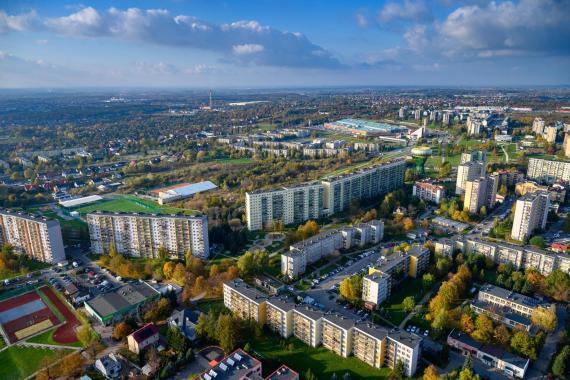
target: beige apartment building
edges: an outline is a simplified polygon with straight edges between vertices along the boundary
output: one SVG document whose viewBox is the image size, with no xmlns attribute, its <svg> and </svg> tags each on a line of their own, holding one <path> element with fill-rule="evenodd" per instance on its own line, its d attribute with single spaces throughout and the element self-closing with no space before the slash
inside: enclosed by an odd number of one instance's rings
<svg viewBox="0 0 570 380">
<path fill-rule="evenodd" d="M 340 315 L 332 314 L 326 314 L 322 319 L 322 342 L 323 346 L 338 355 L 346 358 L 352 354 L 353 336 L 353 329 L 355 325 L 354 320 Z"/>
<path fill-rule="evenodd" d="M 465 193 L 467 181 L 473 181 L 481 177 L 485 176 L 485 162 L 474 161 L 470 161 L 459 165 L 457 169 L 457 173 L 456 188 L 455 193 L 458 195 Z"/>
<path fill-rule="evenodd" d="M 353 353 L 355 357 L 375 368 L 380 368 L 384 365 L 384 361 L 386 345 L 386 340 L 388 333 L 388 329 L 372 324 L 362 323 L 355 326 L 353 332 Z"/>
<path fill-rule="evenodd" d="M 261 324 L 266 323 L 267 311 L 267 295 L 266 295 L 255 288 L 247 284 L 242 280 L 238 278 L 223 284 L 224 305 L 237 316 L 242 319 L 251 319 Z"/>
<path fill-rule="evenodd" d="M 478 214 L 484 205 L 488 210 L 495 205 L 498 181 L 495 176 L 488 176 L 486 177 L 481 177 L 472 181 L 465 181 L 465 187 L 464 210 L 466 210 L 472 214 Z"/>
<path fill-rule="evenodd" d="M 409 377 L 413 376 L 415 374 L 418 364 L 421 348 L 421 343 L 422 339 L 417 335 L 408 333 L 404 331 L 390 331 L 386 339 L 385 360 L 385 365 L 393 369 L 400 360 L 403 364 L 404 370 L 404 374 Z"/>
<path fill-rule="evenodd" d="M 164 215 L 128 213 L 111 213 L 95 212 L 87 215 L 92 251 L 97 254 L 107 253 L 113 244 L 118 253 L 138 257 L 158 258 L 159 251 L 163 246 L 170 252 L 172 258 L 184 259 L 190 251 L 194 257 L 209 258 L 208 226 L 207 216 Z"/>
<path fill-rule="evenodd" d="M 318 347 L 322 341 L 322 321 L 323 313 L 307 306 L 298 307 L 293 310 L 293 335 L 311 347 Z"/>
<path fill-rule="evenodd" d="M 20 212 L 15 212 L 8 210 L 0 210 L 0 246 L 4 244 L 9 244 L 13 246 L 15 253 L 27 255 L 29 258 L 47 263 L 57 263 L 65 260 L 65 254 L 60 225 L 58 221 Z"/>
<path fill-rule="evenodd" d="M 266 313 L 267 311 L 266 323 L 270 329 L 284 338 L 290 337 L 293 333 L 293 309 L 295 309 L 295 304 L 291 302 L 282 300 L 278 298 L 271 298 L 267 300 Z"/>
<path fill-rule="evenodd" d="M 362 298 L 365 303 L 370 308 L 380 304 L 385 301 L 389 297 L 391 292 L 389 275 L 383 274 L 379 272 L 375 272 L 377 273 L 368 274 L 363 277 Z"/>
<path fill-rule="evenodd" d="M 520 241 L 524 241 L 530 237 L 536 229 L 545 229 L 550 202 L 550 196 L 548 192 L 539 191 L 534 193 L 528 193 L 520 198 L 516 202 L 516 206 L 511 234 L 511 238 Z"/>
</svg>

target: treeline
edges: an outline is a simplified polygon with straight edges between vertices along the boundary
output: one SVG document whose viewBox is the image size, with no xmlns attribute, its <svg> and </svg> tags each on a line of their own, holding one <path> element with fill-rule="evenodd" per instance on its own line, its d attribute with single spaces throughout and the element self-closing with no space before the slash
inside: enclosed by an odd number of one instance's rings
<svg viewBox="0 0 570 380">
<path fill-rule="evenodd" d="M 216 313 L 213 309 L 210 309 L 207 315 L 203 313 L 200 313 L 196 327 L 196 333 L 199 338 L 208 342 L 213 342 L 217 344 L 226 352 L 230 352 L 238 346 L 242 346 L 247 341 L 254 337 L 259 337 L 262 333 L 262 327 L 253 320 L 245 320 L 234 316 L 227 312 Z"/>
</svg>

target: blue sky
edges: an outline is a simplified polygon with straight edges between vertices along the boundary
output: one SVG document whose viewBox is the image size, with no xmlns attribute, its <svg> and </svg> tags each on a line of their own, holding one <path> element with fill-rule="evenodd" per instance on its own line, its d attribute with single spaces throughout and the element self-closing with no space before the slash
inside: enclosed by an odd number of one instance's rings
<svg viewBox="0 0 570 380">
<path fill-rule="evenodd" d="M 45 1 L 16 1 L 0 0 L 0 87 L 75 87 L 100 86 L 129 87 L 261 87 L 369 85 L 430 85 L 453 86 L 553 85 L 570 84 L 570 24 L 567 20 L 570 10 L 570 0 L 523 0 L 501 1 L 474 0 L 302 1 L 272 1 L 268 0 L 228 1 L 207 0 L 135 1 L 122 0 L 79 3 L 55 0 Z"/>
</svg>

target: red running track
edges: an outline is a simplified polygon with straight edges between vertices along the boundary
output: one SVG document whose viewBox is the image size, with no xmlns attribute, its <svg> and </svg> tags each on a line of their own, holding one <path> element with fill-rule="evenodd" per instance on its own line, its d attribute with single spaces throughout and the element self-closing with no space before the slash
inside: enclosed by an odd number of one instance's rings
<svg viewBox="0 0 570 380">
<path fill-rule="evenodd" d="M 59 343 L 65 344 L 77 342 L 76 329 L 81 324 L 75 315 L 63 302 L 53 291 L 50 287 L 45 286 L 40 289 L 60 312 L 65 317 L 66 321 L 63 325 L 57 328 L 53 336 L 54 340 Z"/>
</svg>

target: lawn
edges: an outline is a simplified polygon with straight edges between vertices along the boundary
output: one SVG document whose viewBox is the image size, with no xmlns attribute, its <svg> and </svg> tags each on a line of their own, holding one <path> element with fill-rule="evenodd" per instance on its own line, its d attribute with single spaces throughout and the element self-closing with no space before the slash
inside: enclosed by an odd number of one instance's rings
<svg viewBox="0 0 570 380">
<path fill-rule="evenodd" d="M 68 353 L 72 350 L 53 350 L 40 348 L 16 346 L 12 346 L 0 352 L 0 379 L 7 380 L 17 380 L 24 379 L 40 369 L 40 365 L 45 364 L 45 360 L 54 361 L 58 359 L 61 353 Z"/>
<path fill-rule="evenodd" d="M 74 343 L 66 344 L 62 344 L 58 342 L 56 342 L 53 338 L 53 334 L 55 333 L 56 329 L 57 328 L 54 328 L 41 334 L 35 336 L 27 340 L 28 342 L 35 343 L 54 345 L 61 345 L 77 347 L 82 347 L 81 343 L 79 341 Z"/>
<path fill-rule="evenodd" d="M 295 338 L 287 338 L 285 347 L 292 343 L 294 348 L 290 351 L 280 345 L 281 339 L 273 335 L 265 334 L 260 338 L 251 341 L 252 352 L 258 356 L 263 362 L 263 368 L 264 376 L 268 376 L 273 371 L 283 364 L 287 365 L 299 372 L 302 378 L 306 371 L 310 368 L 318 379 L 330 379 L 335 373 L 340 380 L 345 373 L 349 373 L 352 379 L 377 378 L 386 378 L 390 370 L 388 368 L 376 369 L 354 357 L 347 358 L 343 358 L 323 347 L 317 348 L 312 348 Z"/>
<path fill-rule="evenodd" d="M 74 210 L 77 211 L 83 216 L 91 212 L 97 211 L 116 212 L 128 212 L 151 213 L 166 213 L 168 214 L 175 213 L 196 214 L 195 210 L 184 209 L 168 206 L 161 206 L 154 202 L 149 200 L 143 199 L 130 195 L 124 195 L 81 207 Z"/>
<path fill-rule="evenodd" d="M 407 279 L 397 286 L 397 290 L 391 294 L 390 298 L 386 303 L 382 305 L 382 309 L 387 313 L 383 316 L 397 325 L 406 317 L 407 313 L 404 311 L 402 303 L 404 299 L 409 296 L 414 296 L 416 301 L 419 302 L 425 293 L 422 284 L 421 279 Z"/>
<path fill-rule="evenodd" d="M 245 164 L 254 163 L 253 159 L 249 157 L 244 157 L 240 158 L 228 158 L 216 159 L 211 162 L 216 162 L 228 164 Z"/>
<path fill-rule="evenodd" d="M 197 303 L 196 308 L 198 310 L 204 313 L 208 313 L 211 308 L 214 312 L 219 313 L 225 310 L 226 309 L 224 303 L 223 299 L 210 299 L 208 300 L 202 300 Z"/>
</svg>

